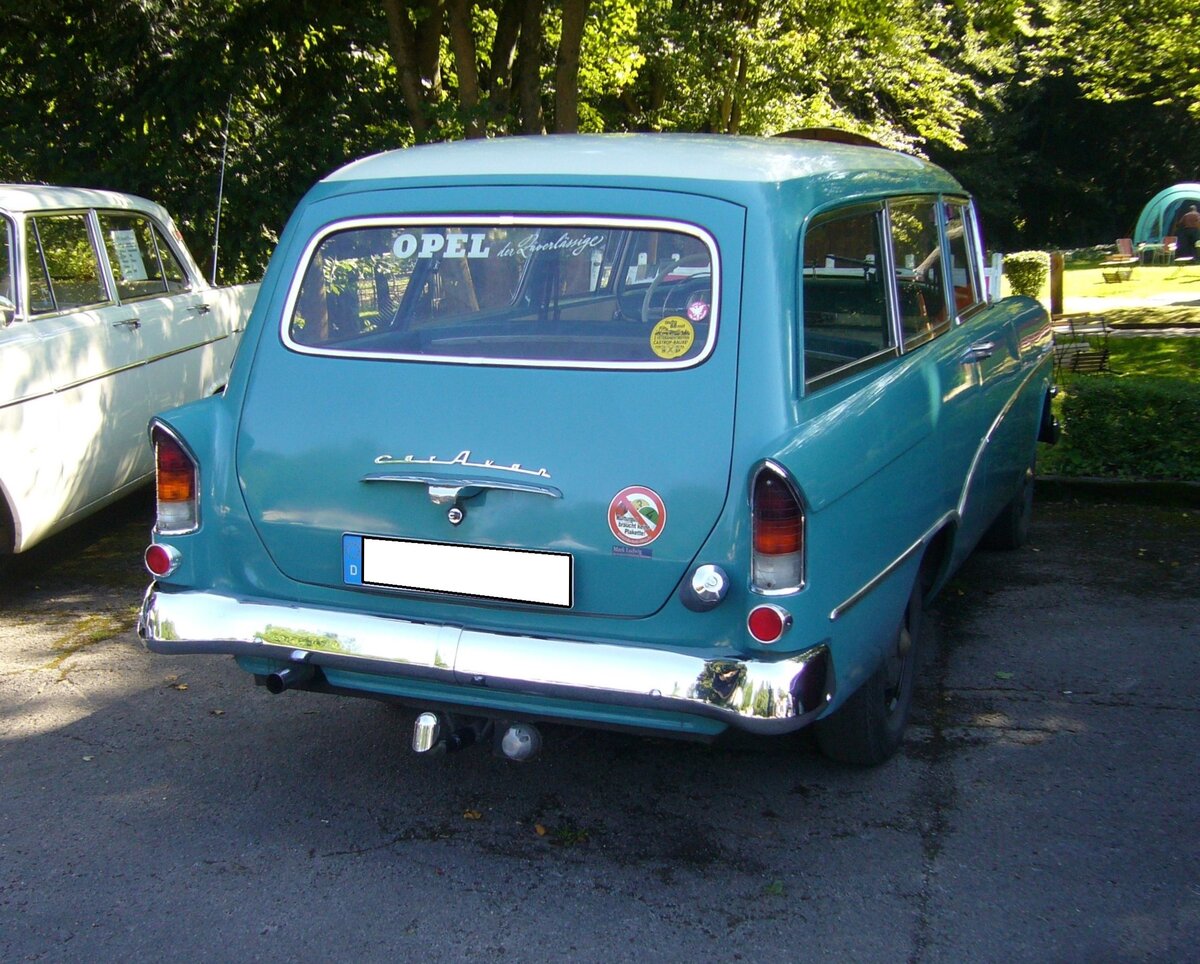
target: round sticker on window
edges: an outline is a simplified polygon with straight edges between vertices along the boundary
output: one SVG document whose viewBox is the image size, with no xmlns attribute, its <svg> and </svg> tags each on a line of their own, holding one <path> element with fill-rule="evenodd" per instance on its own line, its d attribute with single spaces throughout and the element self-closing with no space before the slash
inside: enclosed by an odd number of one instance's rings
<svg viewBox="0 0 1200 964">
<path fill-rule="evenodd" d="M 631 486 L 621 490 L 611 501 L 608 512 L 608 518 L 610 529 L 615 537 L 624 544 L 638 547 L 648 545 L 660 536 L 666 524 L 666 508 L 662 498 L 650 488 Z"/>
<path fill-rule="evenodd" d="M 694 342 L 694 328 L 688 320 L 681 316 L 667 316 L 657 323 L 651 333 L 650 344 L 653 351 L 660 359 L 669 360 L 679 358 L 686 354 Z"/>
</svg>

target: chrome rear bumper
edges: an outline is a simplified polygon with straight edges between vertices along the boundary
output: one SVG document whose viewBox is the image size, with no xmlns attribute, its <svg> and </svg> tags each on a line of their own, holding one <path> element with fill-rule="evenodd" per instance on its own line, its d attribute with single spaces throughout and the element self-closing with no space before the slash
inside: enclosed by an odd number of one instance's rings
<svg viewBox="0 0 1200 964">
<path fill-rule="evenodd" d="M 800 654 L 776 660 L 703 657 L 643 647 L 481 632 L 451 625 L 421 623 L 379 616 L 259 602 L 199 591 L 169 592 L 152 584 L 144 598 L 137 632 L 149 650 L 162 654 L 219 653 L 274 659 L 391 677 L 431 681 L 472 690 L 472 703 L 486 690 L 498 692 L 697 715 L 717 719 L 739 729 L 765 734 L 795 731 L 818 717 L 834 694 L 833 666 L 827 646 L 819 645 Z"/>
</svg>

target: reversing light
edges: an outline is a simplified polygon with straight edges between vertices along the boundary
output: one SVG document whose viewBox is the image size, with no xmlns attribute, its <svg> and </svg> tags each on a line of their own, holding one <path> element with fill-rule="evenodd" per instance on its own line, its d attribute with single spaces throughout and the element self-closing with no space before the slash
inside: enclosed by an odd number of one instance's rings
<svg viewBox="0 0 1200 964">
<path fill-rule="evenodd" d="M 788 592 L 800 589 L 804 581 L 804 549 L 805 519 L 802 505 L 795 489 L 780 467 L 768 462 L 755 475 L 752 490 L 752 543 L 751 576 L 753 588 L 761 592 Z"/>
<path fill-rule="evenodd" d="M 792 624 L 792 615 L 778 606 L 770 605 L 761 605 L 750 611 L 747 621 L 747 628 L 753 638 L 761 644 L 772 644 L 780 639 Z"/>
<path fill-rule="evenodd" d="M 151 432 L 151 439 L 155 450 L 157 511 L 156 531 L 165 534 L 178 534 L 193 531 L 198 527 L 197 480 L 197 468 L 194 460 L 180 441 L 160 423 L 154 423 Z"/>
</svg>

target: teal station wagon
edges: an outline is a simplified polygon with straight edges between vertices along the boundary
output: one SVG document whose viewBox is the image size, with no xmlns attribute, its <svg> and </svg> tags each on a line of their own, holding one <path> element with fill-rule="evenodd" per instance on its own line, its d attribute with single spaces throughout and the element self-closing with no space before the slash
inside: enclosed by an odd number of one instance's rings
<svg viewBox="0 0 1200 964">
<path fill-rule="evenodd" d="M 950 175 L 923 161 L 883 149 L 795 139 L 639 135 L 526 138 L 427 146 L 353 162 L 315 186 L 295 212 L 271 262 L 226 391 L 155 419 L 158 511 L 139 632 L 155 653 L 228 653 L 272 693 L 293 688 L 394 700 L 418 708 L 413 747 L 427 753 L 487 739 L 514 760 L 536 753 L 540 720 L 708 740 L 729 729 L 776 736 L 813 724 L 819 747 L 836 760 L 878 764 L 898 748 L 909 713 L 924 605 L 985 534 L 997 545 L 1018 546 L 1027 534 L 1037 442 L 1052 440 L 1049 317 L 1034 300 L 986 298 L 980 233 L 969 197 Z"/>
</svg>

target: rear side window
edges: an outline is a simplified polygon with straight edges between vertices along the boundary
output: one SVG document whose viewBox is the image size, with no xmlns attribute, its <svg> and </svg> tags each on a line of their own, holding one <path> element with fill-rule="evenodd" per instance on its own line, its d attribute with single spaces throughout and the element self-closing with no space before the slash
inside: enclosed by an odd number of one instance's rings
<svg viewBox="0 0 1200 964">
<path fill-rule="evenodd" d="M 888 209 L 895 264 L 898 309 L 905 349 L 911 348 L 927 340 L 949 320 L 942 260 L 936 201 L 928 199 L 906 199 L 889 203 Z"/>
<path fill-rule="evenodd" d="M 184 291 L 188 286 L 186 273 L 157 226 L 148 217 L 132 214 L 100 213 L 99 218 L 103 237 L 121 300 L 126 301 Z"/>
<path fill-rule="evenodd" d="M 716 243 L 695 226 L 661 222 L 540 220 L 431 222 L 419 219 L 401 222 L 374 220 L 339 225 L 318 236 L 310 245 L 289 296 L 282 335 L 287 346 L 304 353 L 574 367 L 686 367 L 702 362 L 715 344 L 719 277 Z"/>
<path fill-rule="evenodd" d="M 27 238 L 27 258 L 30 287 L 30 311 L 34 314 L 68 310 L 97 305 L 106 302 L 108 298 L 101 277 L 97 253 L 91 242 L 85 214 L 40 215 L 29 219 Z"/>
<path fill-rule="evenodd" d="M 806 231 L 803 252 L 802 289 L 804 330 L 804 369 L 806 384 L 813 388 L 895 354 L 895 341 L 887 303 L 881 207 L 850 210 L 815 219 Z"/>
</svg>

